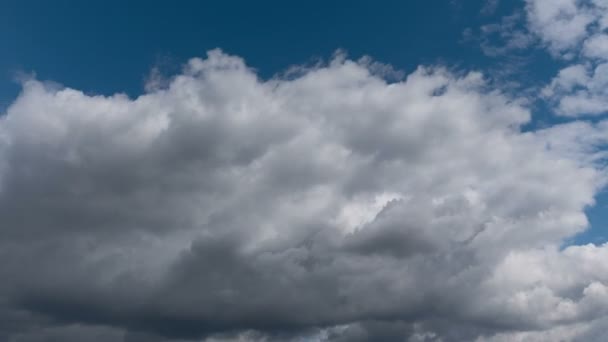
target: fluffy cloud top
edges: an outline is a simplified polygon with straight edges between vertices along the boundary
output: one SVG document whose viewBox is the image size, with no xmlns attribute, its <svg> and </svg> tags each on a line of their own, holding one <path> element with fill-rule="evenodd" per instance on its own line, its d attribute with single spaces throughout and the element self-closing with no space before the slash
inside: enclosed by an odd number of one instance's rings
<svg viewBox="0 0 608 342">
<path fill-rule="evenodd" d="M 532 30 L 538 34 L 554 54 L 562 54 L 566 53 L 566 58 L 571 57 L 567 53 L 574 49 L 586 38 L 589 33 L 588 29 L 594 23 L 598 21 L 603 22 L 606 20 L 604 11 L 605 5 L 603 0 L 593 0 L 589 1 L 573 0 L 526 0 L 528 16 L 528 19 Z"/>
<path fill-rule="evenodd" d="M 557 114 L 568 116 L 595 115 L 608 113 L 608 94 L 606 93 L 608 64 L 608 33 L 608 2 L 604 0 L 527 0 L 527 13 L 530 30 L 538 35 L 554 56 L 573 61 L 570 65 L 561 70 L 549 86 L 544 89 L 544 94 L 555 107 Z"/>
<path fill-rule="evenodd" d="M 608 111 L 608 63 L 603 63 L 593 67 L 582 64 L 577 64 L 569 66 L 561 70 L 548 86 L 543 89 L 543 95 L 551 101 L 555 103 L 558 114 L 569 116 L 577 116 L 583 114 L 599 115 Z"/>
<path fill-rule="evenodd" d="M 124 96 L 91 96 L 74 89 L 53 87 L 34 80 L 25 82 L 22 93 L 0 120 L 0 316 L 0 338 L 9 341 L 47 341 L 50 335 L 64 341 L 179 341 L 202 339 L 281 340 L 301 338 L 323 341 L 365 340 L 456 341 L 546 340 L 568 331 L 567 340 L 602 340 L 604 323 L 608 318 L 608 245 L 561 247 L 566 239 L 588 227 L 584 211 L 606 180 L 598 147 L 606 143 L 608 124 L 572 123 L 530 133 L 520 130 L 531 116 L 519 101 L 488 89 L 480 74 L 454 75 L 440 68 L 420 68 L 401 82 L 387 83 L 367 61 L 355 62 L 339 56 L 327 65 L 300 69 L 289 77 L 261 80 L 239 58 L 211 50 L 206 59 L 194 59 L 165 86 L 132 100 Z M 588 74 L 573 72 L 561 86 L 567 87 Z"/>
</svg>

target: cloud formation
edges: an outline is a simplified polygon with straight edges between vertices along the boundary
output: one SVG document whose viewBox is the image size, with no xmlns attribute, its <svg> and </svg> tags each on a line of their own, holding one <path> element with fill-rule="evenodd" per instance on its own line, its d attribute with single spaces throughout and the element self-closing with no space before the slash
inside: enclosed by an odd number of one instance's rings
<svg viewBox="0 0 608 342">
<path fill-rule="evenodd" d="M 31 80 L 24 83 L 22 93 L 0 120 L 0 278 L 0 338 L 7 341 L 102 341 L 286 340 L 300 338 L 322 341 L 359 341 L 408 339 L 412 341 L 543 341 L 559 335 L 573 341 L 601 340 L 608 313 L 608 245 L 563 246 L 564 241 L 588 227 L 584 209 L 594 203 L 594 195 L 606 182 L 600 147 L 607 142 L 608 123 L 575 122 L 527 133 L 520 128 L 531 116 L 521 102 L 488 88 L 479 72 L 457 76 L 441 68 L 419 68 L 403 81 L 388 83 L 369 60 L 355 62 L 339 55 L 326 65 L 297 69 L 287 77 L 262 80 L 239 58 L 214 50 L 204 59 L 191 59 L 179 76 L 133 100 L 123 95 L 96 96 Z"/>
<path fill-rule="evenodd" d="M 562 69 L 549 85 L 544 88 L 542 94 L 554 104 L 558 114 L 566 116 L 577 116 L 582 114 L 593 115 L 599 115 L 608 111 L 608 63 L 602 63 L 594 67 L 588 64 L 575 64 Z"/>
<path fill-rule="evenodd" d="M 598 25 L 597 30 L 602 30 L 607 22 L 605 10 L 607 6 L 604 0 L 588 0 L 584 1 L 576 0 L 526 0 L 526 7 L 528 14 L 528 19 L 531 30 L 539 35 L 542 40 L 546 43 L 553 54 L 568 59 L 573 58 L 572 52 L 580 47 L 580 45 L 588 36 L 592 27 Z"/>
<path fill-rule="evenodd" d="M 569 116 L 598 115 L 608 113 L 608 95 L 605 90 L 608 83 L 608 33 L 608 2 L 604 0 L 558 0 L 526 0 L 527 8 L 528 25 L 531 31 L 538 35 L 555 58 L 570 61 L 570 65 L 563 68 L 550 84 L 543 91 L 543 95 L 554 107 L 558 115 Z"/>
</svg>

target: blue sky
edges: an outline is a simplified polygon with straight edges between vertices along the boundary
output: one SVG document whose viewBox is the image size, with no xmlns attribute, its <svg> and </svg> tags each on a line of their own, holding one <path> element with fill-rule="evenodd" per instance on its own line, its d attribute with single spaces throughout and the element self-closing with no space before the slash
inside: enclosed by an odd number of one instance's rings
<svg viewBox="0 0 608 342">
<path fill-rule="evenodd" d="M 312 1 L 292 3 L 269 1 L 263 4 L 235 1 L 206 3 L 194 1 L 179 1 L 169 7 L 163 1 L 112 1 L 80 3 L 62 0 L 51 3 L 43 1 L 3 1 L 0 38 L 3 43 L 3 54 L 0 64 L 3 78 L 1 95 L 4 102 L 10 101 L 19 90 L 11 81 L 16 71 L 35 72 L 38 78 L 55 80 L 72 87 L 102 94 L 125 92 L 133 96 L 142 92 L 143 79 L 153 66 L 167 67 L 172 73 L 189 58 L 203 54 L 207 50 L 219 47 L 228 52 L 242 56 L 266 78 L 292 65 L 306 63 L 318 58 L 329 58 L 336 49 L 344 49 L 354 58 L 367 55 L 409 73 L 419 65 L 440 63 L 462 69 L 485 69 L 497 64 L 496 59 L 486 57 L 475 42 L 463 43 L 463 31 L 467 28 L 477 29 L 484 24 L 491 23 L 520 5 L 518 1 L 501 4 L 492 15 L 480 13 L 483 1 L 446 1 L 414 2 L 388 1 L 379 6 L 363 1 Z M 552 77 L 557 67 L 544 65 L 542 69 L 530 68 L 531 73 Z"/>
<path fill-rule="evenodd" d="M 0 342 L 96 342 L 349 341 L 476 342 L 535 341 L 599 342 L 608 340 L 608 163 L 608 0 L 247 1 L 146 1 L 4 0 L 0 4 L 0 276 Z"/>
</svg>

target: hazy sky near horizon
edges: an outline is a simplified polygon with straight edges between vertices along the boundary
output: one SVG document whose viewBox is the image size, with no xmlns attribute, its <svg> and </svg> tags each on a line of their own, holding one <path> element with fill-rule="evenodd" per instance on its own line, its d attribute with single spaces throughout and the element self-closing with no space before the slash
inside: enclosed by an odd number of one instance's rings
<svg viewBox="0 0 608 342">
<path fill-rule="evenodd" d="M 266 341 L 605 341 L 608 321 L 608 195 L 605 190 L 608 179 L 608 0 L 492 0 L 251 2 L 141 1 L 8 1 L 0 5 L 0 280 L 0 340 L 12 342 L 91 341 L 125 342 Z"/>
</svg>

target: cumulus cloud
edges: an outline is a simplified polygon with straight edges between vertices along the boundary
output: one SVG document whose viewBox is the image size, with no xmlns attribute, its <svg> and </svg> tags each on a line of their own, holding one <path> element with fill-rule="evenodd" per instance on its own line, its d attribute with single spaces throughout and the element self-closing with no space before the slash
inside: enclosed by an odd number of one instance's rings
<svg viewBox="0 0 608 342">
<path fill-rule="evenodd" d="M 608 34 L 597 34 L 592 36 L 584 42 L 583 51 L 584 55 L 592 58 L 596 58 L 604 60 L 608 60 Z"/>
<path fill-rule="evenodd" d="M 594 68 L 589 65 L 578 64 L 567 67 L 561 70 L 557 76 L 552 80 L 550 84 L 543 89 L 543 95 L 552 102 L 554 103 L 558 114 L 569 116 L 578 116 L 583 114 L 592 115 L 598 115 L 608 112 L 608 63 L 603 63 L 598 65 Z"/>
<path fill-rule="evenodd" d="M 95 96 L 30 80 L 24 83 L 22 92 L 0 120 L 0 276 L 0 314 L 13 324 L 0 325 L 0 333 L 9 341 L 35 341 L 40 336 L 93 341 L 282 340 L 302 338 L 321 341 L 392 340 L 433 341 L 545 339 L 568 330 L 570 340 L 588 340 L 588 336 L 604 336 L 600 328 L 608 313 L 608 245 L 563 246 L 563 241 L 588 227 L 585 211 L 606 181 L 599 147 L 606 143 L 608 124 L 572 123 L 533 132 L 522 132 L 531 115 L 521 102 L 488 88 L 479 72 L 457 76 L 441 68 L 420 68 L 399 82 L 387 82 L 368 59 L 356 63 L 339 54 L 330 63 L 300 70 L 299 74 L 262 81 L 240 58 L 214 50 L 204 59 L 190 59 L 183 72 L 134 100 L 123 95 Z"/>
<path fill-rule="evenodd" d="M 539 35 L 542 40 L 547 44 L 551 52 L 556 55 L 560 55 L 566 58 L 571 58 L 571 50 L 576 48 L 587 36 L 589 26 L 598 20 L 602 20 L 604 14 L 598 12 L 601 0 L 586 1 L 574 0 L 526 0 L 526 5 L 529 24 L 532 31 Z"/>
<path fill-rule="evenodd" d="M 530 30 L 540 37 L 554 57 L 572 61 L 570 65 L 561 70 L 551 83 L 543 90 L 544 94 L 556 108 L 556 113 L 560 115 L 573 116 L 605 114 L 608 110 L 608 97 L 605 91 L 606 85 L 606 62 L 608 58 L 608 36 L 606 32 L 608 25 L 608 3 L 604 0 L 589 0 L 585 1 L 577 0 L 527 0 L 527 16 Z"/>
</svg>

